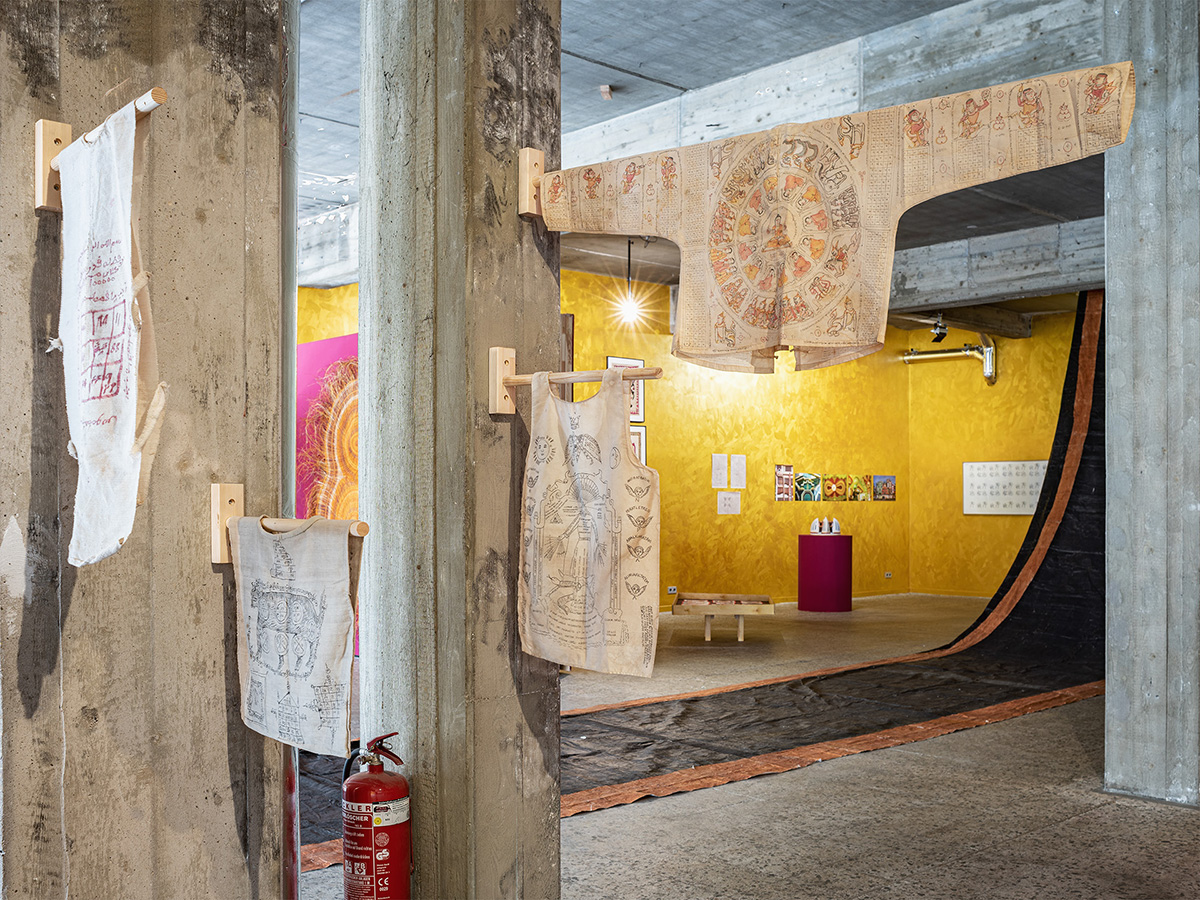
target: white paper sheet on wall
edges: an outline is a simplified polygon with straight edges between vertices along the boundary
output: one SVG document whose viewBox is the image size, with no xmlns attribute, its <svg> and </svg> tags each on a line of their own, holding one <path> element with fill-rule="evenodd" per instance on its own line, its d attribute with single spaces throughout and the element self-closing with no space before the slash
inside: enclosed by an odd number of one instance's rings
<svg viewBox="0 0 1200 900">
<path fill-rule="evenodd" d="M 735 491 L 722 491 L 718 493 L 718 508 L 717 510 L 719 515 L 740 515 L 741 510 L 740 507 L 741 494 Z"/>
<path fill-rule="evenodd" d="M 736 490 L 746 489 L 746 455 L 735 454 L 730 457 L 731 478 L 730 487 Z"/>
<path fill-rule="evenodd" d="M 713 489 L 726 489 L 728 486 L 728 458 L 726 454 L 718 454 L 714 453 L 712 456 L 712 464 L 711 485 Z"/>
<path fill-rule="evenodd" d="M 963 462 L 963 514 L 968 515 L 1033 515 L 1036 509 L 1047 467 L 1046 460 Z"/>
</svg>

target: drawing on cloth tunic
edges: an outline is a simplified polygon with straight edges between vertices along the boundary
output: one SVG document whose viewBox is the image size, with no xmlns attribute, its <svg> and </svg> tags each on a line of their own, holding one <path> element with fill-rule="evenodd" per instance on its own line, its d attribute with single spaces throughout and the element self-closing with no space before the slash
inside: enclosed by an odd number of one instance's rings
<svg viewBox="0 0 1200 900">
<path fill-rule="evenodd" d="M 350 712 L 354 614 L 352 585 L 356 586 L 360 555 L 355 549 L 348 522 L 312 518 L 293 531 L 278 534 L 265 530 L 257 517 L 237 517 L 229 519 L 229 533 L 237 592 L 239 665 L 242 719 L 249 728 L 270 738 L 319 754 L 348 756 L 350 751 Z"/>
<path fill-rule="evenodd" d="M 762 132 L 548 173 L 542 180 L 542 211 L 547 228 L 558 231 L 658 235 L 678 243 L 681 254 L 678 324 L 673 352 L 682 359 L 719 369 L 771 373 L 776 350 L 793 348 L 798 369 L 844 362 L 881 349 L 884 339 L 897 223 L 905 210 L 937 195 L 1094 155 L 1124 141 L 1133 113 L 1135 86 L 1132 64 L 1126 62 L 1047 76 L 803 124 L 785 124 Z"/>
<path fill-rule="evenodd" d="M 518 614 L 522 647 L 525 653 L 559 663 L 606 673 L 651 676 L 656 648 L 659 598 L 659 473 L 641 464 L 633 455 L 628 424 L 628 394 L 618 369 L 608 369 L 597 394 L 576 404 L 553 396 L 546 372 L 533 376 L 531 438 L 526 466 L 522 512 Z"/>
<path fill-rule="evenodd" d="M 143 270 L 136 226 L 146 124 L 137 122 L 135 106 L 131 103 L 113 115 L 87 137 L 69 144 L 59 156 L 63 210 L 63 273 L 58 345 L 63 349 L 65 392 L 71 453 L 80 464 L 68 561 L 75 566 L 93 564 L 116 552 L 131 534 L 137 505 L 145 498 L 152 461 L 156 451 L 168 385 L 159 381 L 147 275 Z"/>
</svg>

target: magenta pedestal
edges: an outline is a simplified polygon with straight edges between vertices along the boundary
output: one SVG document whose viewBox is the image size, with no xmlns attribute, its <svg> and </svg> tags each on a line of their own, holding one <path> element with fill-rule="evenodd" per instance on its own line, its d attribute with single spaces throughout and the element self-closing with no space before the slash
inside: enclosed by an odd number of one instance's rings
<svg viewBox="0 0 1200 900">
<path fill-rule="evenodd" d="M 800 534 L 799 538 L 798 557 L 798 608 L 803 611 L 834 612 L 851 611 L 852 555 L 852 536 L 840 534 Z"/>
</svg>

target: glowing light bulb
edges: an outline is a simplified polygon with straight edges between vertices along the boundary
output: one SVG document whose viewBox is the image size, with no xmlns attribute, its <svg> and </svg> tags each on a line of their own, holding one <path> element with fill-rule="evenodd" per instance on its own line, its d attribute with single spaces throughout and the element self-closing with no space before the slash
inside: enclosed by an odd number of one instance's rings
<svg viewBox="0 0 1200 900">
<path fill-rule="evenodd" d="M 624 298 L 619 302 L 617 307 L 618 315 L 622 323 L 629 325 L 637 323 L 641 319 L 642 313 L 641 303 L 631 294 L 626 294 Z"/>
</svg>

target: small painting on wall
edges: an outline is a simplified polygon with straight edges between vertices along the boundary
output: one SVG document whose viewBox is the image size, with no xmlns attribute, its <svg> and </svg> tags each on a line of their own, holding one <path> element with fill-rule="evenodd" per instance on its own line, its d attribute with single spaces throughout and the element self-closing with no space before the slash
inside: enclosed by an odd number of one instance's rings
<svg viewBox="0 0 1200 900">
<path fill-rule="evenodd" d="M 822 478 L 819 473 L 796 473 L 795 478 L 795 500 L 800 501 L 819 501 L 821 497 L 821 486 Z"/>
<path fill-rule="evenodd" d="M 635 457 L 644 465 L 646 464 L 646 425 L 629 425 L 631 442 Z"/>
<path fill-rule="evenodd" d="M 873 478 L 873 497 L 875 501 L 895 501 L 896 497 L 896 477 L 891 475 L 875 475 Z"/>
<path fill-rule="evenodd" d="M 847 482 L 847 476 L 827 474 L 823 476 L 822 485 L 822 499 L 828 501 L 844 501 L 846 498 Z"/>
<path fill-rule="evenodd" d="M 645 421 L 645 406 L 644 381 L 639 380 L 625 382 L 628 386 L 630 398 L 630 421 L 640 423 Z M 607 368 L 641 368 L 645 366 L 645 360 L 612 356 L 607 356 L 606 361 Z"/>
<path fill-rule="evenodd" d="M 847 479 L 846 495 L 848 501 L 871 501 L 873 493 L 873 483 L 871 475 L 849 475 Z"/>
<path fill-rule="evenodd" d="M 794 486 L 794 478 L 793 467 L 790 465 L 775 465 L 775 497 L 776 501 L 791 501 L 793 498 Z"/>
</svg>

